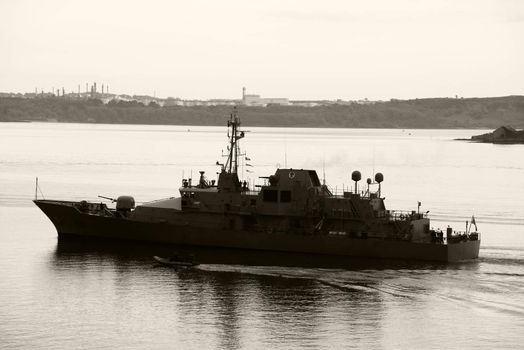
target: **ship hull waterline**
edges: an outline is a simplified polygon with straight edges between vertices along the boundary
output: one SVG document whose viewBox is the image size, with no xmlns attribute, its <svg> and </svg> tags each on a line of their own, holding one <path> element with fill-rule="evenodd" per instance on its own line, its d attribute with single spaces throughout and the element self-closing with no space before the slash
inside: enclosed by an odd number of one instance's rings
<svg viewBox="0 0 524 350">
<path fill-rule="evenodd" d="M 451 244 L 421 243 L 395 240 L 350 238 L 346 236 L 330 235 L 301 235 L 297 240 L 297 234 L 226 230 L 218 228 L 214 229 L 206 229 L 184 225 L 177 225 L 159 222 L 145 222 L 116 217 L 85 214 L 80 212 L 72 206 L 62 205 L 58 202 L 42 200 L 34 200 L 35 204 L 47 215 L 54 225 L 60 238 L 87 237 L 150 242 L 195 246 L 259 250 L 368 258 L 455 262 L 478 258 L 480 240 L 470 240 Z"/>
</svg>

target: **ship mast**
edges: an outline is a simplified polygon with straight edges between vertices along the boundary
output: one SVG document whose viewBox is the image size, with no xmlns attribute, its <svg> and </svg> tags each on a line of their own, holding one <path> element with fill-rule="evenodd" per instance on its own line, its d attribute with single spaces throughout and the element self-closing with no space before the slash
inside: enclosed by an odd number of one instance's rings
<svg viewBox="0 0 524 350">
<path fill-rule="evenodd" d="M 226 163 L 224 167 L 225 171 L 229 173 L 233 173 L 237 174 L 238 170 L 238 158 L 241 154 L 240 153 L 240 147 L 238 141 L 244 137 L 244 132 L 239 130 L 240 124 L 240 120 L 237 113 L 236 107 L 235 107 L 227 123 L 228 129 L 229 146 L 228 147 L 228 157 Z"/>
</svg>

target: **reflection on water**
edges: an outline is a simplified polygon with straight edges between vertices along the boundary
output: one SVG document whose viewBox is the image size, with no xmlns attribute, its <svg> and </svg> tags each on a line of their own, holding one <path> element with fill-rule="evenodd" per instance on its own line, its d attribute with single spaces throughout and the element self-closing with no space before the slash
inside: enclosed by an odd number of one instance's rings
<svg viewBox="0 0 524 350">
<path fill-rule="evenodd" d="M 458 264 L 446 264 L 349 260 L 273 253 L 166 246 L 151 244 L 72 241 L 59 241 L 49 259 L 48 274 L 69 280 L 66 288 L 76 289 L 75 284 L 87 282 L 98 285 L 97 290 L 87 293 L 83 298 L 98 300 L 102 297 L 126 301 L 132 305 L 111 305 L 117 314 L 132 306 L 144 312 L 137 320 L 127 320 L 138 333 L 154 332 L 156 344 L 168 344 L 171 340 L 182 346 L 191 346 L 196 341 L 212 348 L 278 347 L 285 341 L 300 347 L 339 347 L 356 342 L 362 347 L 379 347 L 383 345 L 414 348 L 423 339 L 422 345 L 456 345 L 456 333 L 469 332 L 473 326 L 488 335 L 502 331 L 499 326 L 509 327 L 504 332 L 514 331 L 524 316 L 523 297 L 515 291 L 524 287 L 520 275 L 499 274 L 497 270 L 501 260 L 496 258 Z M 174 251 L 193 254 L 201 264 L 194 268 L 176 269 L 155 264 L 152 255 L 169 255 Z M 476 339 L 462 336 L 459 344 L 469 347 L 477 343 Z M 157 322 L 162 319 L 162 326 L 142 329 L 144 323 Z M 514 268 L 523 269 L 522 260 L 516 259 Z M 442 320 L 450 320 L 452 327 L 443 328 Z M 114 340 L 120 345 L 129 344 L 123 340 Z M 487 328 L 486 319 L 493 323 Z M 511 294 L 517 299 L 507 300 Z"/>
<path fill-rule="evenodd" d="M 52 273 L 82 274 L 91 269 L 104 280 L 110 275 L 114 293 L 121 296 L 127 293 L 142 295 L 142 288 L 155 290 L 153 304 L 163 304 L 162 309 L 171 311 L 162 322 L 168 322 L 174 327 L 183 328 L 180 341 L 184 342 L 185 337 L 191 338 L 190 343 L 207 333 L 210 347 L 231 348 L 245 347 L 251 344 L 264 344 L 277 347 L 284 340 L 291 341 L 300 346 L 319 346 L 323 343 L 343 345 L 348 339 L 344 337 L 331 339 L 330 333 L 340 331 L 344 323 L 338 324 L 346 314 L 351 316 L 346 321 L 360 323 L 366 318 L 365 327 L 378 328 L 381 313 L 380 293 L 368 293 L 365 289 L 345 287 L 337 284 L 329 285 L 328 275 L 338 271 L 333 269 L 296 266 L 297 260 L 313 267 L 315 258 L 297 255 L 294 259 L 285 254 L 178 247 L 167 248 L 159 245 L 91 243 L 83 241 L 59 241 L 49 260 L 49 267 Z M 192 253 L 202 264 L 194 268 L 175 269 L 155 264 L 152 255 L 172 253 L 174 248 L 177 252 Z M 320 260 L 321 265 L 338 263 L 326 257 L 326 261 Z M 130 284 L 130 275 L 134 281 L 139 280 L 139 286 Z M 330 330 L 323 329 L 330 324 L 337 326 Z M 278 264 L 295 265 L 291 267 L 278 266 Z M 125 299 L 134 298 L 128 294 Z"/>
</svg>

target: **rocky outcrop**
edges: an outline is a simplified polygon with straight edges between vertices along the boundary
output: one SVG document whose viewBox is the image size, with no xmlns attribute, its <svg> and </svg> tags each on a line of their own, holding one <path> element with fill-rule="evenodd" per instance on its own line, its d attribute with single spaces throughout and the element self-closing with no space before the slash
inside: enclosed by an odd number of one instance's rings
<svg viewBox="0 0 524 350">
<path fill-rule="evenodd" d="M 502 126 L 492 131 L 494 132 L 473 136 L 472 135 L 471 140 L 476 142 L 495 143 L 503 143 L 507 144 L 520 143 L 524 143 L 524 130 L 517 130 L 510 126 Z"/>
</svg>

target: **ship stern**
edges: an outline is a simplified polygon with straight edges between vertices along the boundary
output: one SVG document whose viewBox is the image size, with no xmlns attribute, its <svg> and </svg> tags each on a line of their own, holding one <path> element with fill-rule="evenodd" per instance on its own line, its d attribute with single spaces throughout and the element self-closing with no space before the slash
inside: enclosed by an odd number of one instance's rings
<svg viewBox="0 0 524 350">
<path fill-rule="evenodd" d="M 479 238 L 478 240 L 469 240 L 451 244 L 448 244 L 448 262 L 460 262 L 460 261 L 477 259 L 479 255 L 480 245 L 481 242 Z"/>
</svg>

